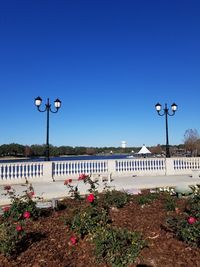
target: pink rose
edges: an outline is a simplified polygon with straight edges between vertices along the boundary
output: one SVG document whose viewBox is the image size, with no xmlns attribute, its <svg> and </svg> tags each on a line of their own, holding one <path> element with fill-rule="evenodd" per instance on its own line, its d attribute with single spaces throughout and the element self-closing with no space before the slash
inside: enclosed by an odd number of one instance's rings
<svg viewBox="0 0 200 267">
<path fill-rule="evenodd" d="M 91 193 L 91 195 L 90 193 L 87 197 L 87 201 L 91 203 L 93 202 L 95 198 L 94 196 L 95 195 Z"/>
<path fill-rule="evenodd" d="M 189 224 L 193 224 L 197 222 L 197 219 L 195 217 L 191 216 L 190 216 L 187 221 Z"/>
<path fill-rule="evenodd" d="M 32 192 L 27 193 L 28 197 L 31 198 L 35 195 L 34 191 L 30 191 Z"/>
<path fill-rule="evenodd" d="M 10 208 L 9 206 L 5 206 L 7 207 L 3 207 L 3 211 L 6 212 L 8 212 Z"/>
<path fill-rule="evenodd" d="M 80 174 L 78 180 L 83 180 L 88 177 L 87 176 L 86 174 L 85 174 Z"/>
<path fill-rule="evenodd" d="M 31 215 L 30 212 L 26 211 L 23 213 L 23 217 L 26 219 L 30 218 Z"/>
<path fill-rule="evenodd" d="M 67 179 L 64 181 L 64 185 L 66 185 L 72 182 L 72 179 Z"/>
<path fill-rule="evenodd" d="M 17 225 L 16 228 L 16 229 L 18 232 L 23 230 L 23 229 L 21 225 Z"/>
<path fill-rule="evenodd" d="M 74 245 L 77 243 L 77 238 L 75 236 L 71 236 L 70 238 L 70 242 L 73 246 Z"/>
</svg>

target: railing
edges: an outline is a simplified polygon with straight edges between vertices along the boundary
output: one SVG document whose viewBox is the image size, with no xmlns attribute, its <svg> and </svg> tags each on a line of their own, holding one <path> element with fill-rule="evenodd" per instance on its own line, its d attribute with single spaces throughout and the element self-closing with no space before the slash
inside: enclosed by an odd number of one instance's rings
<svg viewBox="0 0 200 267">
<path fill-rule="evenodd" d="M 91 160 L 89 161 L 86 160 L 82 161 L 62 161 L 56 162 L 58 161 L 53 162 L 52 166 L 53 168 L 53 177 L 59 177 L 71 175 L 78 175 L 81 173 L 89 174 L 94 173 L 101 173 L 108 172 L 108 167 L 107 160 Z"/>
<path fill-rule="evenodd" d="M 43 164 L 40 162 L 32 162 L 26 163 L 28 162 L 20 163 L 22 162 L 18 163 L 6 163 L 0 164 L 0 181 L 7 181 L 5 182 L 14 181 L 18 181 L 20 182 L 26 179 L 29 179 L 35 177 L 42 177 L 44 173 L 43 172 Z"/>
<path fill-rule="evenodd" d="M 148 159 L 138 159 L 116 160 L 116 170 L 115 170 L 118 174 L 122 174 L 127 172 L 131 172 L 136 175 L 140 175 L 141 174 L 145 175 L 156 174 L 165 174 L 165 159 L 160 159 L 150 158 Z"/>
<path fill-rule="evenodd" d="M 191 175 L 193 170 L 200 170 L 200 158 L 145 158 L 141 159 L 115 159 L 101 160 L 87 160 L 60 161 L 36 162 L 0 163 L 0 184 L 15 183 L 23 183 L 26 179 L 37 182 L 44 182 L 56 180 L 63 180 L 69 177 L 78 177 L 79 173 L 92 174 L 103 174 L 112 173 L 113 176 L 118 176 L 133 175 L 142 176 L 147 175 L 151 176 L 162 175 Z"/>
</svg>

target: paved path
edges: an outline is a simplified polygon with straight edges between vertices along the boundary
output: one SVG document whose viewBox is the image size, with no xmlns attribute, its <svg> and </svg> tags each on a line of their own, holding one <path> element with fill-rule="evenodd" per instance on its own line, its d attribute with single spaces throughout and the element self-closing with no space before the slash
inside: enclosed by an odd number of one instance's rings
<svg viewBox="0 0 200 267">
<path fill-rule="evenodd" d="M 151 188 L 168 186 L 185 185 L 191 185 L 200 184 L 200 178 L 193 178 L 189 176 L 183 175 L 185 176 L 143 176 L 142 177 L 138 176 L 135 177 L 129 176 L 113 177 L 113 181 L 107 184 L 112 188 L 118 190 L 125 190 L 129 192 L 137 191 L 139 189 Z M 64 185 L 64 181 L 54 181 L 56 182 L 42 183 L 32 183 L 36 196 L 42 197 L 45 199 L 59 198 L 63 198 L 69 196 L 68 192 L 68 188 Z M 89 187 L 84 184 L 83 181 L 78 182 L 74 180 L 71 185 L 77 185 L 78 184 L 78 188 L 81 194 L 86 194 Z M 4 186 L 0 186 L 0 206 L 9 204 L 9 198 L 1 194 L 5 193 Z M 26 187 L 19 185 L 12 185 L 18 194 L 21 194 Z M 104 189 L 105 183 L 100 183 L 98 188 L 100 192 Z"/>
</svg>

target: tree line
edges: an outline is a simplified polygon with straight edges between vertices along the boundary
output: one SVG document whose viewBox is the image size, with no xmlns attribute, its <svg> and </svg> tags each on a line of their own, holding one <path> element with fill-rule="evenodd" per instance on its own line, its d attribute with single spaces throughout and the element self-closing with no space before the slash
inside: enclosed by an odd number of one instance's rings
<svg viewBox="0 0 200 267">
<path fill-rule="evenodd" d="M 54 156 L 73 155 L 88 155 L 103 154 L 126 153 L 130 153 L 134 151 L 138 149 L 135 147 L 131 147 L 123 149 L 124 148 L 118 147 L 89 147 L 79 146 L 75 147 L 69 146 L 56 146 L 50 145 L 49 147 L 50 151 L 50 155 L 56 157 Z M 12 144 L 4 144 L 0 146 L 0 156 L 3 157 L 40 157 L 45 155 L 46 148 L 45 144 L 41 145 L 37 145 L 35 144 L 30 146 L 26 145 L 23 145 L 15 143 L 10 143 Z"/>
<path fill-rule="evenodd" d="M 66 155 L 84 155 L 107 154 L 118 154 L 129 153 L 127 154 L 136 153 L 139 151 L 141 147 L 129 147 L 125 148 L 117 147 L 89 147 L 79 146 L 75 147 L 69 146 L 56 146 L 50 145 L 50 155 L 56 157 Z M 0 146 L 0 157 L 41 157 L 45 155 L 46 145 L 39 145 L 35 144 L 30 146 L 13 143 L 9 144 L 4 144 Z M 177 153 L 187 154 L 191 156 L 200 156 L 200 139 L 198 131 L 195 129 L 188 129 L 185 131 L 183 143 L 175 146 L 170 146 L 170 151 L 172 155 L 177 155 Z M 165 153 L 165 145 L 159 145 L 148 147 L 150 151 L 154 154 L 161 154 Z"/>
</svg>

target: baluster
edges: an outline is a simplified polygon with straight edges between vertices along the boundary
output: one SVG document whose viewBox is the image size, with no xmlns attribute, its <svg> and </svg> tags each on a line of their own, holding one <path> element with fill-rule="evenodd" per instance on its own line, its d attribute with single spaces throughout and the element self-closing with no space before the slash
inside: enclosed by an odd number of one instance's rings
<svg viewBox="0 0 200 267">
<path fill-rule="evenodd" d="M 66 163 L 63 163 L 63 175 L 66 175 Z"/>
<path fill-rule="evenodd" d="M 66 175 L 70 174 L 69 173 L 69 165 L 70 164 L 66 163 Z"/>
<path fill-rule="evenodd" d="M 87 173 L 84 167 L 84 163 L 82 162 L 79 163 L 80 167 L 81 173 Z"/>
<path fill-rule="evenodd" d="M 27 170 L 27 176 L 29 179 L 30 175 L 30 165 L 27 164 L 26 166 Z"/>
<path fill-rule="evenodd" d="M 25 166 L 22 164 L 20 164 L 19 173 L 19 178 L 24 178 L 24 177 L 25 169 L 24 171 Z"/>
<path fill-rule="evenodd" d="M 60 165 L 59 176 L 62 176 L 63 172 L 63 162 L 61 162 Z"/>
<path fill-rule="evenodd" d="M 39 165 L 35 164 L 34 169 L 34 177 L 38 177 L 38 166 Z"/>
<path fill-rule="evenodd" d="M 10 164 L 9 169 L 10 169 L 9 173 L 10 171 L 9 177 L 10 181 L 12 179 L 14 179 L 13 170 L 13 165 Z"/>
</svg>

